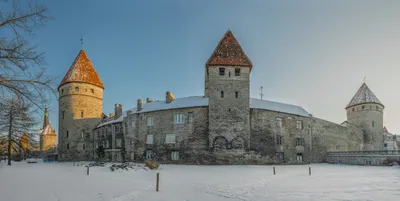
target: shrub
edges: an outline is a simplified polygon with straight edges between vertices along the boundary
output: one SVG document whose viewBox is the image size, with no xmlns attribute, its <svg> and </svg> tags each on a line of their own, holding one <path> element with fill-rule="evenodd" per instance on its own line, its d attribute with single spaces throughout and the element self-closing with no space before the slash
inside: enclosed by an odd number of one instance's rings
<svg viewBox="0 0 400 201">
<path fill-rule="evenodd" d="M 145 166 L 149 167 L 151 170 L 154 170 L 159 168 L 159 165 L 156 161 L 152 160 L 151 161 L 147 161 L 145 162 Z"/>
</svg>

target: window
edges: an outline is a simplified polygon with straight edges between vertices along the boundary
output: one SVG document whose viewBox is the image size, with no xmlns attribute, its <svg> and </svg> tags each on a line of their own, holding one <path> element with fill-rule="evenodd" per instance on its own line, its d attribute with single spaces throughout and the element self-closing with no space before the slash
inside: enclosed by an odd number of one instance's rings
<svg viewBox="0 0 400 201">
<path fill-rule="evenodd" d="M 153 126 L 153 121 L 152 117 L 147 117 L 147 126 Z"/>
<path fill-rule="evenodd" d="M 84 138 L 84 131 L 82 129 L 81 134 L 81 138 Z"/>
<path fill-rule="evenodd" d="M 296 146 L 304 146 L 304 139 L 302 138 L 297 138 L 296 141 Z"/>
<path fill-rule="evenodd" d="M 146 144 L 153 144 L 154 139 L 153 135 L 147 135 L 146 142 Z"/>
<path fill-rule="evenodd" d="M 69 148 L 69 144 L 67 144 L 67 151 Z"/>
<path fill-rule="evenodd" d="M 386 143 L 385 142 L 384 147 L 387 147 L 388 144 Z"/>
<path fill-rule="evenodd" d="M 189 122 L 193 122 L 193 112 L 188 112 L 188 120 Z"/>
<path fill-rule="evenodd" d="M 75 87 L 75 92 L 79 92 L 79 87 Z"/>
<path fill-rule="evenodd" d="M 167 144 L 171 144 L 175 143 L 175 134 L 166 134 L 165 143 Z"/>
<path fill-rule="evenodd" d="M 224 93 L 225 92 L 221 91 L 221 98 L 224 98 Z"/>
<path fill-rule="evenodd" d="M 65 111 L 62 111 L 62 119 L 64 119 L 65 115 Z"/>
<path fill-rule="evenodd" d="M 171 154 L 171 159 L 174 160 L 178 160 L 179 158 L 179 152 L 177 151 L 172 151 Z"/>
<path fill-rule="evenodd" d="M 276 118 L 276 125 L 280 128 L 282 129 L 283 123 L 283 122 L 282 118 Z"/>
<path fill-rule="evenodd" d="M 303 126 L 302 121 L 297 121 L 296 124 L 296 128 L 299 129 L 303 129 Z"/>
<path fill-rule="evenodd" d="M 120 139 L 116 139 L 116 146 L 117 148 L 121 148 L 122 146 L 122 140 Z"/>
<path fill-rule="evenodd" d="M 94 93 L 94 89 L 91 89 L 91 93 Z"/>
<path fill-rule="evenodd" d="M 82 110 L 80 115 L 82 119 L 84 116 L 84 111 L 83 112 Z"/>
<path fill-rule="evenodd" d="M 174 123 L 177 124 L 183 124 L 184 122 L 184 115 L 182 114 L 175 114 L 174 117 Z"/>
<path fill-rule="evenodd" d="M 238 98 L 238 92 L 235 92 L 235 98 Z"/>
<path fill-rule="evenodd" d="M 278 134 L 276 144 L 278 145 L 282 145 L 283 143 L 283 136 L 279 136 Z"/>
<path fill-rule="evenodd" d="M 375 125 L 375 121 L 372 121 L 372 127 L 376 126 Z"/>
<path fill-rule="evenodd" d="M 235 76 L 240 76 L 240 68 L 235 68 Z"/>
<path fill-rule="evenodd" d="M 219 74 L 220 76 L 224 76 L 225 74 L 225 68 L 219 68 Z"/>
<path fill-rule="evenodd" d="M 146 159 L 149 160 L 153 159 L 153 151 L 151 150 L 147 150 L 146 153 Z"/>
<path fill-rule="evenodd" d="M 70 137 L 69 136 L 69 131 L 67 130 L 66 134 L 66 138 Z"/>
<path fill-rule="evenodd" d="M 302 162 L 303 160 L 303 155 L 300 153 L 298 153 L 297 156 L 297 160 L 298 162 Z"/>
<path fill-rule="evenodd" d="M 82 148 L 84 151 L 86 147 L 85 144 L 83 144 Z"/>
</svg>

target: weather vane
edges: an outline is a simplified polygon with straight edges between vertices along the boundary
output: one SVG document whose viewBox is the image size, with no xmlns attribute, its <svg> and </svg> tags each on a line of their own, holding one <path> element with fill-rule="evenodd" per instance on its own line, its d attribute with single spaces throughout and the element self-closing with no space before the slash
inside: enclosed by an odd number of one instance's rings
<svg viewBox="0 0 400 201">
<path fill-rule="evenodd" d="M 83 49 L 84 39 L 82 35 L 80 40 L 81 42 L 81 49 Z"/>
</svg>

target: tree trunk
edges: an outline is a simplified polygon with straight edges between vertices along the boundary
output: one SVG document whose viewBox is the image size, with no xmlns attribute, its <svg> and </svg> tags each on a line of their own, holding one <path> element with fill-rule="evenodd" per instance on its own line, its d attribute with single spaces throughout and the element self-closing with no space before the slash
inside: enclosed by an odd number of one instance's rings
<svg viewBox="0 0 400 201">
<path fill-rule="evenodd" d="M 8 144 L 8 165 L 11 166 L 11 148 L 12 142 L 11 144 L 12 140 L 12 112 L 10 112 L 10 120 L 9 129 Z"/>
</svg>

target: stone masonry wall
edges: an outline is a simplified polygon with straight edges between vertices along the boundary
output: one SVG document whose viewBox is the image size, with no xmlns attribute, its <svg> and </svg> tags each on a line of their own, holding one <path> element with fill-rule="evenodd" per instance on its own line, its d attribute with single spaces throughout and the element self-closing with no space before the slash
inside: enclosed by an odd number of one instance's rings
<svg viewBox="0 0 400 201">
<path fill-rule="evenodd" d="M 92 129 L 101 121 L 102 113 L 102 105 L 103 89 L 94 85 L 83 83 L 69 83 L 60 87 L 59 92 L 59 124 L 58 139 L 59 159 L 60 161 L 77 160 L 90 160 L 93 156 L 93 142 Z M 77 86 L 80 91 L 75 91 Z M 83 112 L 83 117 L 81 117 L 81 112 Z"/>
<path fill-rule="evenodd" d="M 208 111 L 207 107 L 193 107 L 191 108 L 183 108 L 142 113 L 128 114 L 127 121 L 128 128 L 127 129 L 128 132 L 125 138 L 127 142 L 127 155 L 131 155 L 132 151 L 134 151 L 135 160 L 142 161 L 146 159 L 146 150 L 152 150 L 154 154 L 154 158 L 158 160 L 158 161 L 171 162 L 171 151 L 179 151 L 179 162 L 192 160 L 190 152 L 191 153 L 196 150 L 207 150 L 209 142 L 208 141 Z M 176 138 L 176 144 L 166 144 L 165 141 L 166 134 L 175 134 Z M 174 124 L 174 114 L 184 114 L 184 124 Z M 153 145 L 147 145 L 146 142 L 147 135 L 153 135 Z M 147 118 L 152 117 L 153 126 L 147 126 Z M 192 122 L 189 122 L 188 113 L 193 112 L 193 118 Z M 131 143 L 133 143 L 133 149 Z"/>
<path fill-rule="evenodd" d="M 361 129 L 351 125 L 352 124 L 347 124 L 347 126 L 337 124 L 324 120 L 316 118 L 312 118 L 311 126 L 312 140 L 312 154 L 313 162 L 323 162 L 325 158 L 326 152 L 343 151 L 361 151 L 363 148 L 363 132 Z"/>
<path fill-rule="evenodd" d="M 371 104 L 363 104 L 354 106 L 347 109 L 347 118 L 349 122 L 360 127 L 364 129 L 364 150 L 369 151 L 376 151 L 383 150 L 383 107 L 378 104 L 369 103 Z"/>
<path fill-rule="evenodd" d="M 240 144 L 246 149 L 248 149 L 250 145 L 250 110 L 249 106 L 250 96 L 249 92 L 250 72 L 250 68 L 245 67 L 227 66 L 222 66 L 220 67 L 209 67 L 206 76 L 206 93 L 209 99 L 209 142 L 210 140 L 209 147 L 212 148 L 218 147 L 224 149 L 228 148 L 232 144 Z M 220 68 L 225 68 L 225 74 L 220 76 Z M 235 69 L 240 69 L 240 76 L 235 75 Z"/>
<path fill-rule="evenodd" d="M 309 126 L 310 118 L 302 116 L 277 112 L 268 110 L 258 109 L 251 109 L 251 143 L 250 148 L 266 157 L 275 158 L 276 162 L 297 163 L 297 155 L 298 153 L 303 155 L 303 162 L 307 162 L 310 161 L 310 130 Z M 298 139 L 303 140 L 303 146 L 296 146 L 296 140 Z M 282 144 L 277 143 L 278 136 L 282 136 Z M 282 118 L 282 127 L 279 126 L 277 118 Z M 277 157 L 275 153 L 283 153 L 283 158 Z M 297 122 L 300 121 L 302 125 L 302 128 L 297 128 Z"/>
</svg>

